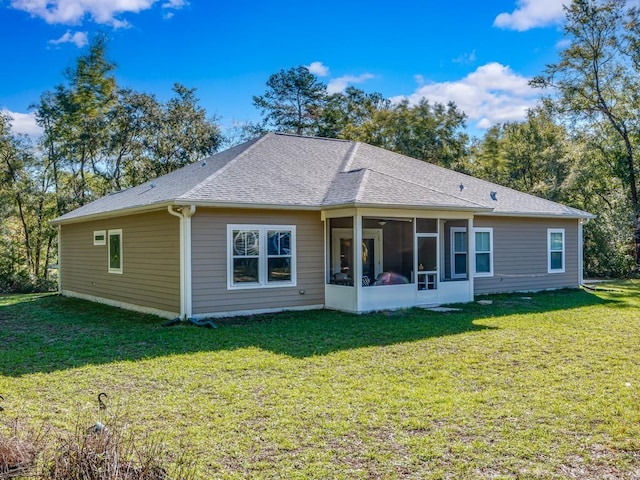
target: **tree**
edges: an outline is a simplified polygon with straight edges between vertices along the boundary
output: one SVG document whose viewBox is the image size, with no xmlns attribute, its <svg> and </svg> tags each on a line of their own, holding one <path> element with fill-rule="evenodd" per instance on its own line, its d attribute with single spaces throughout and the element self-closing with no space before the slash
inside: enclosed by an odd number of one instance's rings
<svg viewBox="0 0 640 480">
<path fill-rule="evenodd" d="M 13 134 L 10 127 L 11 118 L 5 115 L 0 115 L 0 197 L 3 201 L 2 222 L 2 235 L 0 271 L 0 290 L 11 288 L 23 289 L 28 283 L 48 278 L 47 266 L 53 256 L 55 232 L 47 223 L 55 213 L 55 202 L 50 188 L 48 172 L 40 164 L 28 138 Z"/>
<path fill-rule="evenodd" d="M 533 79 L 532 85 L 556 91 L 555 104 L 559 112 L 567 117 L 567 124 L 578 130 L 609 131 L 612 136 L 607 135 L 606 140 L 610 148 L 612 140 L 620 146 L 608 149 L 611 171 L 621 182 L 627 193 L 631 212 L 636 264 L 640 266 L 640 201 L 637 182 L 637 155 L 640 120 L 640 103 L 637 90 L 637 79 L 640 72 L 640 55 L 637 48 L 640 43 L 640 31 L 637 8 L 628 8 L 625 0 L 574 0 L 566 9 L 565 37 L 572 43 L 560 53 L 560 62 L 546 66 L 545 75 Z"/>
<path fill-rule="evenodd" d="M 207 118 L 205 110 L 198 105 L 198 99 L 195 95 L 195 89 L 190 89 L 180 84 L 176 83 L 173 88 L 175 95 L 164 104 L 157 104 L 149 109 L 148 113 L 145 149 L 147 156 L 146 165 L 153 177 L 162 175 L 196 161 L 215 152 L 220 145 L 222 140 L 220 131 L 215 118 Z"/>
<path fill-rule="evenodd" d="M 344 92 L 340 92 L 329 95 L 319 116 L 316 135 L 323 137 L 349 139 L 357 135 L 357 131 L 366 124 L 372 122 L 376 112 L 390 108 L 391 102 L 378 92 L 368 93 L 355 87 L 349 86 Z"/>
<path fill-rule="evenodd" d="M 261 110 L 265 128 L 272 128 L 279 131 L 301 135 L 315 133 L 318 118 L 324 106 L 326 99 L 326 86 L 304 66 L 300 66 L 287 70 L 282 70 L 270 76 L 266 84 L 268 88 L 262 96 L 253 96 L 253 103 L 255 107 Z"/>
<path fill-rule="evenodd" d="M 116 65 L 106 59 L 106 39 L 102 36 L 98 36 L 91 42 L 87 53 L 79 57 L 74 67 L 64 72 L 68 83 L 64 85 L 58 85 L 53 92 L 46 92 L 42 95 L 38 104 L 34 105 L 38 122 L 44 129 L 43 144 L 45 153 L 53 168 L 57 192 L 64 197 L 59 204 L 60 213 L 76 206 L 83 205 L 94 198 L 92 190 L 92 172 L 99 169 L 98 164 L 103 160 L 105 152 L 104 145 L 108 143 L 109 129 L 108 115 L 117 103 L 117 84 L 112 74 Z M 65 171 L 71 174 L 67 178 L 66 191 L 61 189 L 62 178 L 59 176 Z"/>
<path fill-rule="evenodd" d="M 387 108 L 381 108 L 374 110 L 370 120 L 363 122 L 359 125 L 350 125 L 344 130 L 343 137 L 353 140 L 361 141 L 429 162 L 450 168 L 458 168 L 462 166 L 462 160 L 467 157 L 468 135 L 464 132 L 466 115 L 452 102 L 445 106 L 439 103 L 431 104 L 424 99 L 414 106 L 410 105 L 406 100 Z"/>
</svg>

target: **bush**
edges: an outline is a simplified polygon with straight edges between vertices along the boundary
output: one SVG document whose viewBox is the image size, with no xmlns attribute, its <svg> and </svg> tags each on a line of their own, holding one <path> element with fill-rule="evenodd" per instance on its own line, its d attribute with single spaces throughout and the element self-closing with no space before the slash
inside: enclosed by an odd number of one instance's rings
<svg viewBox="0 0 640 480">
<path fill-rule="evenodd" d="M 57 287 L 57 281 L 52 279 L 38 278 L 31 277 L 26 271 L 22 271 L 0 275 L 0 293 L 35 293 L 56 291 Z"/>
<path fill-rule="evenodd" d="M 115 418 L 110 418 L 107 428 L 100 423 L 88 428 L 78 426 L 73 434 L 62 434 L 57 441 L 57 448 L 46 453 L 42 462 L 43 470 L 40 476 L 43 480 L 166 480 L 173 479 L 188 480 L 194 477 L 192 464 L 185 460 L 184 449 L 174 463 L 173 476 L 169 476 L 165 467 L 169 460 L 167 452 L 162 441 L 149 435 L 137 435 L 125 424 L 120 422 Z"/>
<path fill-rule="evenodd" d="M 11 426 L 4 426 L 0 431 L 0 479 L 19 478 L 27 477 L 33 468 L 38 454 L 43 449 L 44 430 L 41 430 L 37 433 L 19 426 L 17 421 Z"/>
</svg>

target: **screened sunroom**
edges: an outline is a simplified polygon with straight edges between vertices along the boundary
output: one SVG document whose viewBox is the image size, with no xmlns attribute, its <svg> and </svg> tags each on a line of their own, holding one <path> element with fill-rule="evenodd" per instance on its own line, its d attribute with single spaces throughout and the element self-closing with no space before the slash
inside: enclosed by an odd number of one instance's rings
<svg viewBox="0 0 640 480">
<path fill-rule="evenodd" d="M 357 312 L 448 303 L 473 301 L 473 276 L 468 273 L 475 271 L 475 255 L 468 254 L 475 251 L 474 238 L 466 233 L 474 230 L 472 216 L 465 212 L 435 212 L 362 209 L 345 209 L 324 212 L 326 257 L 325 268 L 326 280 L 325 303 L 328 308 Z"/>
</svg>

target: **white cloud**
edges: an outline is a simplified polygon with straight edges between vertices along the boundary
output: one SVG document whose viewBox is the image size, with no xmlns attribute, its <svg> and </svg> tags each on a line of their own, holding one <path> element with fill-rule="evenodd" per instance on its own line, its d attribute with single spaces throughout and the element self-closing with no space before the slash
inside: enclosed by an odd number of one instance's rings
<svg viewBox="0 0 640 480">
<path fill-rule="evenodd" d="M 180 9 L 184 7 L 189 5 L 189 2 L 185 0 L 169 0 L 162 4 L 162 8 L 165 9 L 169 8 L 174 9 Z"/>
<path fill-rule="evenodd" d="M 458 57 L 453 59 L 452 62 L 454 63 L 467 64 L 471 64 L 475 62 L 476 58 L 476 50 L 474 50 L 470 53 L 465 53 Z"/>
<path fill-rule="evenodd" d="M 72 34 L 68 29 L 67 32 L 57 39 L 51 40 L 48 42 L 51 44 L 74 43 L 79 49 L 88 44 L 88 39 L 87 32 L 76 32 Z"/>
<path fill-rule="evenodd" d="M 499 14 L 494 21 L 494 26 L 501 28 L 523 31 L 538 27 L 542 27 L 561 23 L 564 18 L 563 4 L 569 3 L 568 1 L 556 0 L 518 0 L 516 9 L 511 13 L 504 12 Z"/>
<path fill-rule="evenodd" d="M 57 24 L 74 25 L 81 24 L 86 17 L 91 18 L 95 23 L 109 25 L 118 28 L 128 27 L 129 23 L 125 20 L 116 19 L 117 15 L 125 13 L 137 13 L 150 8 L 160 0 L 115 0 L 111 1 L 105 0 L 11 0 L 11 7 L 28 13 L 32 16 L 40 18 L 51 24 Z M 189 4 L 184 0 L 167 0 L 162 4 L 162 8 L 179 9 Z"/>
<path fill-rule="evenodd" d="M 329 68 L 326 66 L 322 64 L 324 63 L 317 61 L 315 61 L 305 67 L 309 70 L 310 74 L 311 73 L 321 77 L 327 76 L 329 73 Z"/>
<path fill-rule="evenodd" d="M 482 66 L 460 80 L 420 85 L 412 95 L 392 97 L 391 101 L 398 102 L 406 99 L 411 104 L 416 104 L 422 99 L 426 99 L 433 103 L 440 103 L 445 104 L 452 101 L 463 111 L 467 114 L 470 121 L 476 121 L 476 128 L 487 128 L 496 123 L 501 123 L 509 121 L 519 121 L 526 118 L 526 111 L 538 102 L 538 96 L 536 91 L 528 85 L 528 79 L 513 72 L 510 67 L 494 62 Z"/>
<path fill-rule="evenodd" d="M 327 86 L 327 92 L 331 94 L 343 92 L 349 84 L 357 84 L 362 83 L 369 79 L 374 78 L 374 75 L 369 73 L 365 73 L 358 76 L 347 75 L 330 80 Z"/>
<path fill-rule="evenodd" d="M 32 113 L 23 113 L 13 112 L 3 108 L 0 112 L 4 115 L 8 115 L 12 119 L 10 122 L 14 133 L 27 135 L 33 138 L 39 137 L 43 132 L 42 128 L 37 125 L 35 115 Z"/>
</svg>

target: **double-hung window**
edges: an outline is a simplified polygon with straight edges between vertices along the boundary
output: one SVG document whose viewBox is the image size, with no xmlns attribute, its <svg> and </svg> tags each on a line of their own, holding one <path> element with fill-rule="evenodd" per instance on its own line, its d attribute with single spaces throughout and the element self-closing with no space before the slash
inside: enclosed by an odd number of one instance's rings
<svg viewBox="0 0 640 480">
<path fill-rule="evenodd" d="M 473 228 L 475 239 L 475 269 L 474 276 L 478 277 L 487 276 L 493 276 L 493 228 Z M 451 227 L 451 266 L 452 278 L 462 278 L 466 276 L 467 268 L 467 230 L 463 227 Z"/>
<path fill-rule="evenodd" d="M 228 225 L 228 289 L 245 288 L 291 286 L 296 286 L 296 259 L 295 250 L 296 240 L 295 236 L 296 230 L 294 226 L 258 225 Z"/>
<path fill-rule="evenodd" d="M 493 228 L 474 228 L 475 240 L 475 277 L 488 276 L 493 276 Z"/>
<path fill-rule="evenodd" d="M 551 228 L 547 230 L 548 236 L 548 273 L 561 273 L 565 272 L 565 229 L 553 229 Z"/>
</svg>

